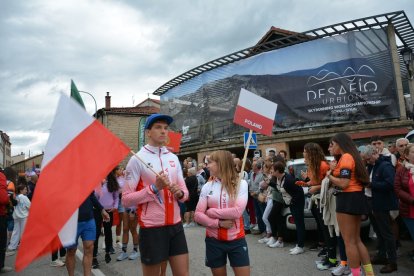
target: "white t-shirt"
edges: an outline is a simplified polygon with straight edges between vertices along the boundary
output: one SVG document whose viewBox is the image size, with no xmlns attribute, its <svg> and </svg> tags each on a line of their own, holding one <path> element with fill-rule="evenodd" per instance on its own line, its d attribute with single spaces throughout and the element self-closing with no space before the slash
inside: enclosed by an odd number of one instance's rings
<svg viewBox="0 0 414 276">
<path fill-rule="evenodd" d="M 28 215 L 29 209 L 31 205 L 31 203 L 27 196 L 22 194 L 20 194 L 16 196 L 17 204 L 14 210 L 13 214 L 13 218 L 16 219 L 22 219 L 27 217 Z"/>
</svg>

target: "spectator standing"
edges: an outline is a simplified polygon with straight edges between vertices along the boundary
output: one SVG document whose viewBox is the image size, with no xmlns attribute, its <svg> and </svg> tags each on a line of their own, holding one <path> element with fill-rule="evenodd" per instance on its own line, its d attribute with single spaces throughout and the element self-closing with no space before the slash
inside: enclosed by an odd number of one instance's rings
<svg viewBox="0 0 414 276">
<path fill-rule="evenodd" d="M 105 262 L 109 263 L 111 260 L 110 254 L 114 254 L 115 252 L 113 246 L 112 230 L 113 222 L 113 212 L 118 209 L 120 187 L 117 181 L 115 173 L 118 168 L 119 167 L 115 167 L 108 175 L 104 182 L 95 189 L 95 194 L 99 202 L 105 210 L 109 215 L 109 220 L 103 221 L 103 225 L 105 238 Z M 98 246 L 99 236 L 101 235 L 96 235 L 96 239 L 94 243 L 94 253 L 97 252 Z M 100 223 L 96 223 L 97 229 L 96 234 L 100 233 Z M 97 219 L 96 215 L 94 219 Z M 96 257 L 96 254 L 93 255 Z"/>
<path fill-rule="evenodd" d="M 410 144 L 405 148 L 404 154 L 406 161 L 403 167 L 396 173 L 394 185 L 395 185 L 395 190 L 400 202 L 399 211 L 400 209 L 400 215 L 405 223 L 410 234 L 412 240 L 414 240 L 414 144 Z M 414 261 L 414 249 L 411 256 L 411 260 Z"/>
<path fill-rule="evenodd" d="M 381 155 L 377 151 L 377 149 L 370 145 L 367 145 L 362 154 L 366 161 L 368 166 L 368 172 L 370 176 L 370 186 L 372 193 L 372 211 L 375 222 L 378 241 L 378 253 L 371 261 L 372 264 L 379 264 L 386 265 L 380 269 L 380 273 L 390 273 L 397 270 L 397 265 L 396 242 L 391 227 L 392 223 L 392 219 L 390 215 L 390 210 L 398 210 L 398 203 L 396 195 L 394 191 L 394 182 L 395 170 L 391 163 L 390 157 Z"/>
<path fill-rule="evenodd" d="M 5 266 L 5 256 L 7 244 L 7 216 L 6 209 L 10 199 L 7 192 L 7 184 L 6 177 L 4 174 L 2 169 L 0 167 L 0 273 L 5 273 L 10 272 L 13 270 L 11 267 Z"/>
<path fill-rule="evenodd" d="M 195 226 L 194 217 L 194 212 L 199 199 L 198 192 L 198 182 L 195 169 L 194 167 L 188 169 L 188 176 L 185 180 L 186 186 L 188 190 L 189 194 L 189 200 L 185 202 L 186 206 L 186 210 L 184 214 L 184 223 L 183 228 L 191 227 Z"/>
<path fill-rule="evenodd" d="M 8 248 L 9 251 L 5 254 L 8 256 L 14 255 L 21 238 L 23 232 L 26 224 L 29 211 L 31 205 L 30 201 L 27 197 L 27 187 L 23 185 L 19 185 L 17 188 L 17 194 L 16 198 L 17 204 L 14 210 L 13 215 L 14 223 L 14 227 L 13 231 Z"/>
<path fill-rule="evenodd" d="M 326 173 L 332 185 L 342 191 L 337 194 L 336 201 L 336 206 L 337 218 L 341 234 L 345 242 L 346 254 L 348 258 L 348 264 L 354 276 L 360 276 L 360 264 L 362 263 L 366 276 L 370 276 L 374 275 L 368 252 L 365 246 L 360 239 L 360 230 L 361 216 L 370 212 L 363 190 L 364 186 L 369 183 L 369 179 L 367 171 L 357 150 L 357 148 L 348 134 L 343 133 L 339 133 L 332 137 L 330 144 L 331 152 L 339 158 L 336 166 Z"/>
</svg>

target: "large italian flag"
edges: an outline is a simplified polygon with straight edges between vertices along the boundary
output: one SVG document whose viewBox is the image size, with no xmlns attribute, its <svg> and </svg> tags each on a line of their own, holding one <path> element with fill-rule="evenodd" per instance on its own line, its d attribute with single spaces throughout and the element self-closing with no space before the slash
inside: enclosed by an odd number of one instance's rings
<svg viewBox="0 0 414 276">
<path fill-rule="evenodd" d="M 240 125 L 257 132 L 268 136 L 272 136 L 272 130 L 276 113 L 277 108 L 277 104 L 259 96 L 241 87 L 238 103 L 235 111 L 234 118 L 233 122 Z"/>
<path fill-rule="evenodd" d="M 73 244 L 76 237 L 78 208 L 91 193 L 94 189 L 106 176 L 129 152 L 129 148 L 118 138 L 85 111 L 79 104 L 69 97 L 62 95 L 59 101 L 58 107 L 46 147 L 42 164 L 42 171 L 36 186 L 36 190 L 32 202 L 27 223 L 23 235 L 17 256 L 16 265 L 16 270 L 20 271 L 37 258 L 57 250 L 61 245 L 66 246 Z"/>
</svg>

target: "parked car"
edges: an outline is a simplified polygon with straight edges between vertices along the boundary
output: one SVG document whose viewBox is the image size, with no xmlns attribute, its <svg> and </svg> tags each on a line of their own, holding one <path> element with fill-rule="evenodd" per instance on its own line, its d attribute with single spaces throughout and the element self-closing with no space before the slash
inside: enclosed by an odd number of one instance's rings
<svg viewBox="0 0 414 276">
<path fill-rule="evenodd" d="M 303 187 L 305 195 L 304 219 L 306 231 L 313 231 L 317 230 L 317 225 L 315 220 L 310 210 L 310 194 L 308 194 L 308 187 Z M 289 207 L 287 207 L 281 212 L 285 219 L 287 231 L 287 237 L 285 238 L 292 240 L 296 235 L 295 231 L 296 227 L 294 220 Z M 291 160 L 287 162 L 287 172 L 290 166 L 292 168 L 296 179 L 301 180 L 301 171 L 306 171 L 307 167 L 305 163 L 303 158 Z M 368 239 L 369 235 L 370 228 L 370 224 L 369 220 L 367 216 L 362 216 L 361 220 L 361 239 Z M 331 156 L 326 156 L 327 160 L 332 160 L 335 159 Z"/>
</svg>

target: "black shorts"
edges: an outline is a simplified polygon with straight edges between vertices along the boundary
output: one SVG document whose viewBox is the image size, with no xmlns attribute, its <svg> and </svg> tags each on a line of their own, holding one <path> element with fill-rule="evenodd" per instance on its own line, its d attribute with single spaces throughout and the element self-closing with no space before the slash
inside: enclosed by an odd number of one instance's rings
<svg viewBox="0 0 414 276">
<path fill-rule="evenodd" d="M 229 260 L 231 267 L 240 267 L 249 266 L 250 264 L 247 244 L 245 238 L 238 239 L 233 241 L 220 241 L 214 238 L 207 237 L 205 238 L 206 248 L 206 253 L 205 266 L 212 268 L 217 268 L 225 266 L 227 263 L 227 256 Z"/>
<path fill-rule="evenodd" d="M 148 265 L 155 265 L 167 260 L 170 256 L 174 256 L 188 253 L 187 245 L 183 227 L 181 222 L 175 225 L 149 228 L 140 228 L 139 233 L 140 240 L 139 247 L 141 255 L 141 263 Z"/>
<path fill-rule="evenodd" d="M 336 195 L 336 212 L 341 213 L 343 213 L 353 215 L 364 215 L 369 214 L 370 210 L 366 197 L 362 191 L 360 192 L 341 192 Z"/>
</svg>

